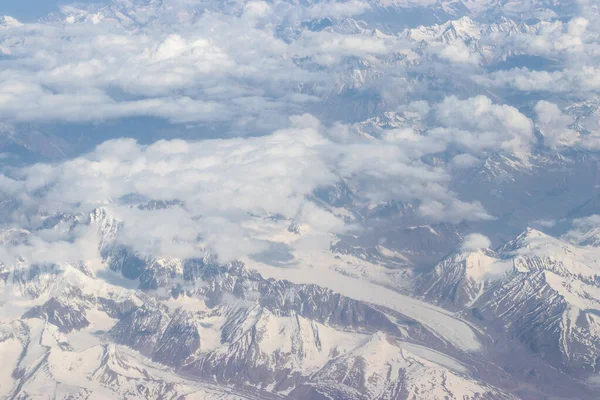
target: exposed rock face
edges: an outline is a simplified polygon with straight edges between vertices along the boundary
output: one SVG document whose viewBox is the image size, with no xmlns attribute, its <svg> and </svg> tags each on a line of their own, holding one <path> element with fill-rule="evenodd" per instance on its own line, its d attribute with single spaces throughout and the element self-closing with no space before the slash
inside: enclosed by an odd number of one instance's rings
<svg viewBox="0 0 600 400">
<path fill-rule="evenodd" d="M 15 394 L 35 393 L 38 378 L 28 366 L 27 352 L 40 345 L 45 355 L 37 371 L 61 368 L 44 364 L 60 357 L 88 358 L 99 352 L 99 371 L 88 378 L 113 391 L 116 382 L 135 382 L 136 363 L 155 363 L 152 368 L 171 368 L 154 379 L 148 389 L 126 389 L 130 396 L 178 396 L 198 389 L 180 385 L 181 379 L 200 379 L 243 388 L 243 396 L 262 398 L 283 395 L 291 398 L 402 399 L 421 395 L 428 398 L 515 399 L 508 384 L 513 377 L 487 361 L 476 361 L 426 324 L 390 308 L 361 301 L 314 284 L 296 284 L 285 280 L 267 279 L 238 261 L 223 265 L 213 256 L 191 259 L 146 257 L 116 243 L 122 225 L 102 210 L 96 210 L 87 218 L 78 217 L 73 224 L 86 224 L 98 230 L 98 249 L 105 271 L 81 262 L 60 265 L 26 265 L 4 266 L 2 288 L 38 299 L 38 305 L 24 309 L 19 319 L 1 331 L 3 343 L 19 344 L 14 366 Z M 596 337 L 595 291 L 599 282 L 597 268 L 584 249 L 530 229 L 494 251 L 487 249 L 453 252 L 428 272 L 415 277 L 416 294 L 458 311 L 492 335 L 480 339 L 490 344 L 496 334 L 522 343 L 530 351 L 541 356 L 544 362 L 576 375 L 595 371 L 598 352 Z M 134 290 L 112 285 L 101 278 L 108 271 L 129 280 Z M 81 347 L 81 334 L 99 343 L 95 350 Z M 98 389 L 79 385 L 71 393 L 90 394 Z M 551 370 L 537 365 L 536 374 L 553 377 Z M 58 371 L 46 381 L 67 382 Z M 421 227 L 437 236 L 442 228 Z M 36 344 L 35 334 L 43 339 Z"/>
<path fill-rule="evenodd" d="M 65 298 L 58 299 L 53 297 L 41 306 L 34 307 L 23 315 L 23 318 L 43 318 L 50 324 L 57 326 L 61 332 L 68 333 L 72 332 L 74 330 L 80 330 L 86 328 L 90 324 L 85 315 L 85 309 L 78 305 L 68 304 Z"/>
<path fill-rule="evenodd" d="M 68 387 L 69 395 L 84 396 L 99 392 L 135 398 L 176 398 L 193 393 L 207 391 L 228 398 L 237 394 L 191 382 L 182 383 L 183 377 L 212 381 L 244 388 L 239 398 L 267 398 L 272 395 L 288 395 L 293 398 L 317 397 L 326 392 L 339 398 L 401 398 L 413 391 L 424 390 L 425 381 L 415 386 L 406 376 L 412 368 L 422 363 L 406 353 L 411 346 L 426 354 L 427 363 L 438 375 L 427 383 L 432 387 L 465 399 L 493 393 L 507 397 L 502 390 L 470 378 L 468 370 L 447 356 L 440 365 L 436 361 L 435 351 L 414 343 L 447 350 L 448 343 L 415 320 L 395 311 L 354 299 L 320 286 L 265 278 L 238 262 L 220 266 L 211 256 L 200 259 L 159 259 L 138 255 L 114 244 L 119 224 L 102 211 L 95 211 L 90 217 L 79 222 L 97 226 L 100 234 L 98 250 L 103 255 L 107 268 L 137 282 L 138 289 L 133 290 L 111 285 L 99 278 L 104 272 L 89 267 L 84 263 L 7 267 L 3 290 L 19 289 L 22 294 L 40 299 L 41 304 L 24 310 L 22 318 L 2 329 L 2 342 L 16 346 L 11 375 L 15 381 L 14 396 L 21 399 L 35 396 L 43 385 L 54 382 L 57 388 Z M 471 390 L 445 387 L 449 378 L 463 381 Z M 376 348 L 383 348 L 381 355 L 391 352 L 394 356 L 364 358 Z M 91 384 L 78 383 L 66 371 L 77 368 L 77 377 Z M 34 364 L 29 354 L 40 354 Z M 392 375 L 384 373 L 389 368 L 395 368 Z M 161 370 L 162 366 L 172 368 L 169 372 Z"/>
<path fill-rule="evenodd" d="M 510 399 L 514 397 L 499 392 L 493 388 L 483 386 L 463 376 L 458 372 L 434 364 L 412 353 L 384 334 L 379 334 L 372 337 L 361 346 L 330 363 L 313 377 L 311 381 L 289 393 L 292 398 L 326 398 L 330 396 L 335 398 L 370 399 L 393 399 L 432 398 L 499 399 Z M 430 382 L 439 382 L 433 386 Z"/>
</svg>

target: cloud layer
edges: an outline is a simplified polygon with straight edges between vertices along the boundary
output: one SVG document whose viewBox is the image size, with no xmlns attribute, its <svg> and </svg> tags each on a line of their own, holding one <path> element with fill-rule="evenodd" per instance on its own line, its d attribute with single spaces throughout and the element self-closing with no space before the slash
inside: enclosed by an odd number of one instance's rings
<svg viewBox="0 0 600 400">
<path fill-rule="evenodd" d="M 524 163 L 535 151 L 558 152 L 569 149 L 595 151 L 600 147 L 599 113 L 591 111 L 600 91 L 600 29 L 593 4 L 582 2 L 562 19 L 548 9 L 539 13 L 540 21 L 533 23 L 523 17 L 538 3 L 497 11 L 513 18 L 484 24 L 475 18 L 486 10 L 471 3 L 471 15 L 430 26 L 401 30 L 368 18 L 385 7 L 415 7 L 415 2 L 333 1 L 301 3 L 290 1 L 115 1 L 105 7 L 65 5 L 59 13 L 38 22 L 23 24 L 5 17 L 0 25 L 0 119 L 16 128 L 30 124 L 43 129 L 54 124 L 98 124 L 130 118 L 160 118 L 177 132 L 185 128 L 193 140 L 161 140 L 147 146 L 143 131 L 135 137 L 111 140 L 72 160 L 12 169 L 0 178 L 0 192 L 19 202 L 8 223 L 21 224 L 34 214 L 59 212 L 86 213 L 101 205 L 125 223 L 120 240 L 142 252 L 190 256 L 207 246 L 227 258 L 261 252 L 275 236 L 288 244 L 299 238 L 277 236 L 293 220 L 310 228 L 310 234 L 328 243 L 327 235 L 350 229 L 342 215 L 313 200 L 314 190 L 342 182 L 351 183 L 359 203 L 371 205 L 393 200 L 413 204 L 419 219 L 428 223 L 491 220 L 496 218 L 477 201 L 462 199 L 450 189 L 457 174 L 480 165 L 493 155 L 509 155 Z M 148 212 L 121 201 L 132 194 L 148 200 L 179 201 L 184 205 Z M 60 243 L 88 237 L 76 232 L 43 239 Z M 360 129 L 378 119 L 380 133 L 371 135 Z M 479 236 L 468 239 L 484 244 Z"/>
<path fill-rule="evenodd" d="M 409 142 L 368 141 L 358 138 L 344 142 L 336 141 L 341 126 L 325 127 L 309 114 L 292 118 L 288 127 L 262 137 L 195 141 L 171 140 L 144 146 L 129 138 L 107 141 L 88 154 L 57 164 L 39 164 L 13 170 L 10 177 L 3 176 L 0 185 L 2 193 L 16 200 L 20 206 L 12 213 L 11 220 L 23 224 L 32 215 L 52 215 L 56 213 L 86 214 L 99 207 L 106 208 L 113 217 L 125 224 L 119 240 L 145 254 L 187 257 L 196 255 L 207 247 L 228 259 L 263 251 L 269 240 L 285 231 L 291 220 L 308 227 L 311 235 L 323 235 L 326 248 L 329 234 L 344 232 L 348 227 L 342 217 L 310 200 L 315 189 L 332 186 L 342 180 L 354 182 L 360 201 L 371 203 L 394 200 L 420 203 L 419 211 L 424 218 L 436 221 L 478 220 L 491 218 L 479 204 L 463 202 L 447 188 L 451 177 L 446 169 L 429 165 L 420 160 Z M 125 200 L 134 194 L 136 198 L 168 202 L 177 201 L 176 206 L 152 211 L 138 209 Z M 57 241 L 74 240 L 70 235 L 84 232 L 66 232 L 66 236 L 46 237 Z M 36 220 L 28 220 L 27 227 L 36 228 Z M 281 216 L 271 222 L 265 219 L 271 216 Z"/>
</svg>

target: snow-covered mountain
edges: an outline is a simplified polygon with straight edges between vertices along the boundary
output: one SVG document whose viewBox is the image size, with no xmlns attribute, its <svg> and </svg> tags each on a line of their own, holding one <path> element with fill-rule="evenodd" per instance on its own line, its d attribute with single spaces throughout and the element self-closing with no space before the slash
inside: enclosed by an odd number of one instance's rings
<svg viewBox="0 0 600 400">
<path fill-rule="evenodd" d="M 426 349 L 410 345 L 404 346 L 383 334 L 376 334 L 363 344 L 342 357 L 336 359 L 323 370 L 319 371 L 308 383 L 291 393 L 301 393 L 302 397 L 331 396 L 335 398 L 362 398 L 366 399 L 383 398 L 454 398 L 509 399 L 514 397 L 461 376 L 462 366 L 440 355 L 428 353 Z M 427 356 L 433 356 L 437 362 L 432 362 Z M 421 355 L 423 351 L 426 355 L 424 359 Z"/>
<path fill-rule="evenodd" d="M 287 395 L 292 398 L 306 398 L 331 389 L 335 381 L 335 398 L 387 398 L 389 394 L 419 393 L 425 390 L 435 399 L 448 395 L 458 398 L 511 398 L 508 394 L 472 377 L 468 367 L 441 352 L 454 348 L 415 320 L 391 310 L 349 298 L 322 287 L 263 278 L 240 263 L 221 266 L 209 260 L 162 260 L 122 257 L 118 268 L 113 262 L 114 253 L 109 252 L 103 268 L 77 263 L 62 265 L 16 265 L 3 267 L 1 291 L 2 305 L 2 347 L 9 361 L 3 381 L 10 398 L 29 398 L 50 392 L 58 398 L 95 395 L 135 398 L 213 398 L 250 398 Z M 119 224 L 103 210 L 99 209 L 74 224 L 86 224 L 99 231 L 98 245 L 99 253 L 111 247 Z M 124 288 L 121 276 L 134 280 L 130 289 Z M 393 367 L 402 382 L 384 372 Z M 10 231 L 4 237 L 21 238 L 22 233 Z M 217 384 L 235 385 L 236 389 L 216 388 Z M 374 355 L 375 349 L 387 355 L 383 358 Z M 339 368 L 352 368 L 352 374 L 342 372 Z"/>
<path fill-rule="evenodd" d="M 462 310 L 483 325 L 492 327 L 525 343 L 534 351 L 559 368 L 574 372 L 595 371 L 599 349 L 595 346 L 598 329 L 597 315 L 600 305 L 598 301 L 600 269 L 595 250 L 574 246 L 533 229 L 529 229 L 497 250 L 480 249 L 457 252 L 440 262 L 432 271 L 420 278 L 417 283 L 417 291 L 425 297 L 437 302 L 445 303 L 455 309 Z"/>
<path fill-rule="evenodd" d="M 57 5 L 54 12 L 35 21 L 22 15 L 0 18 L 0 399 L 262 399 L 401 400 L 600 399 L 600 131 L 600 11 L 593 0 L 108 0 Z"/>
<path fill-rule="evenodd" d="M 321 286 L 266 278 L 239 262 L 221 265 L 213 255 L 200 259 L 157 258 L 143 255 L 117 244 L 122 224 L 101 207 L 85 215 L 54 215 L 45 218 L 39 229 L 78 230 L 85 226 L 94 232 L 98 258 L 60 265 L 30 265 L 25 261 L 2 268 L 2 345 L 11 361 L 3 381 L 11 398 L 29 398 L 50 390 L 59 398 L 87 395 L 139 398 L 303 398 L 321 397 L 366 399 L 409 398 L 418 394 L 431 398 L 501 399 L 520 398 L 511 382 L 522 377 L 501 371 L 495 363 L 474 358 L 459 341 L 439 333 L 451 331 L 412 311 L 353 298 Z M 483 249 L 453 253 L 427 274 L 415 277 L 420 295 L 429 300 L 465 310 L 465 317 L 449 315 L 445 318 L 470 318 L 475 326 L 492 327 L 496 330 L 474 334 L 487 347 L 502 330 L 542 354 L 548 363 L 577 372 L 588 370 L 596 350 L 589 338 L 594 336 L 596 275 L 593 253 L 530 229 L 495 251 Z M 5 244 L 26 244 L 37 231 L 13 230 L 3 232 Z M 543 329 L 527 316 L 542 309 Z M 553 341 L 560 343 L 561 354 L 555 355 L 545 348 Z M 554 374 L 540 365 L 539 377 Z M 573 383 L 557 381 L 561 391 Z M 77 368 L 77 375 L 66 372 Z"/>
</svg>

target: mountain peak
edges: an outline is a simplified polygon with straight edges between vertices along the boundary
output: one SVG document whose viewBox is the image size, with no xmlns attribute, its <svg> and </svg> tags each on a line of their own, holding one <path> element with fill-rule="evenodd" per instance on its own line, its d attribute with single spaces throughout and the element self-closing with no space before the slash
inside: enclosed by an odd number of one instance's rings
<svg viewBox="0 0 600 400">
<path fill-rule="evenodd" d="M 481 29 L 476 22 L 467 16 L 464 16 L 459 19 L 447 22 L 447 23 L 441 26 L 442 30 L 442 38 L 443 38 L 449 41 L 459 38 L 463 40 L 471 38 L 478 38 L 481 34 Z"/>
<path fill-rule="evenodd" d="M 520 236 L 522 235 L 528 237 L 550 237 L 550 236 L 534 228 L 528 227 L 527 227 Z"/>
<path fill-rule="evenodd" d="M 450 24 L 457 28 L 470 28 L 477 25 L 471 18 L 467 16 L 464 16 L 456 20 L 450 22 L 452 23 Z"/>
<path fill-rule="evenodd" d="M 558 246 L 567 245 L 567 243 L 563 242 L 540 231 L 531 227 L 527 227 L 524 231 L 499 249 L 498 248 L 498 253 L 516 252 L 522 249 L 532 249 L 543 245 L 544 247 L 549 245 L 554 246 Z"/>
<path fill-rule="evenodd" d="M 22 26 L 23 24 L 16 19 L 10 16 L 4 15 L 5 16 L 0 16 L 0 28 L 8 28 L 6 29 Z"/>
<path fill-rule="evenodd" d="M 96 222 L 104 219 L 107 218 L 107 213 L 106 209 L 102 207 L 100 207 L 93 209 L 89 214 L 90 222 Z"/>
</svg>

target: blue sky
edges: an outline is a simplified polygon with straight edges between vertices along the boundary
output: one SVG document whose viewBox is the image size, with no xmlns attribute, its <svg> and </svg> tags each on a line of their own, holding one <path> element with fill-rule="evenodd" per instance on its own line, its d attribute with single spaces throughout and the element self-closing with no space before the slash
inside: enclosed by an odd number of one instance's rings
<svg viewBox="0 0 600 400">
<path fill-rule="evenodd" d="M 58 10 L 59 5 L 73 3 L 73 2 L 84 3 L 100 2 L 97 0 L 0 0 L 0 15 L 9 15 L 23 21 L 29 21 L 37 19 L 46 15 L 51 12 Z"/>
</svg>

